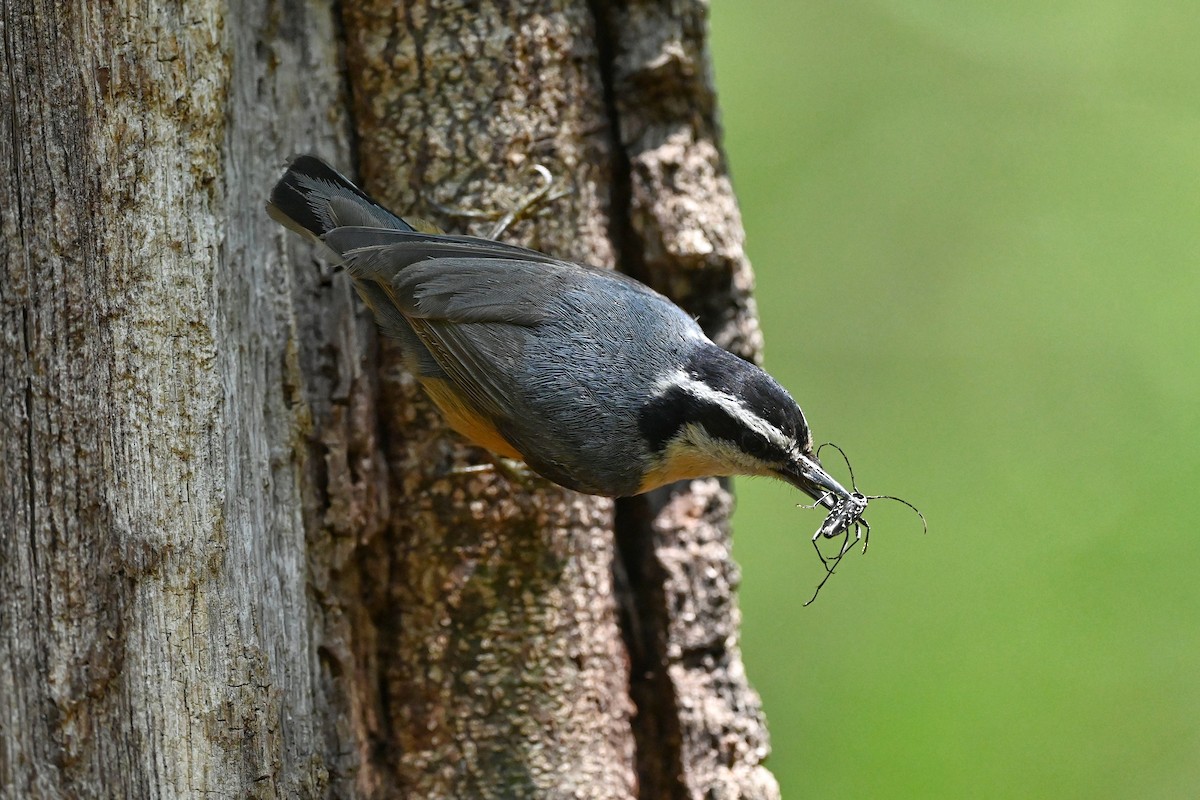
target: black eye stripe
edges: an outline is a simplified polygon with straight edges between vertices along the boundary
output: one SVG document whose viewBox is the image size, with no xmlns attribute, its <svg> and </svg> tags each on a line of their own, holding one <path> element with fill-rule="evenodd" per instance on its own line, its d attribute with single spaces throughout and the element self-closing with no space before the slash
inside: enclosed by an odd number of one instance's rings
<svg viewBox="0 0 1200 800">
<path fill-rule="evenodd" d="M 748 426 L 732 410 L 717 402 L 697 395 L 682 386 L 673 386 L 661 395 L 648 402 L 641 410 L 638 421 L 640 432 L 654 450 L 661 451 L 688 424 L 699 425 L 711 438 L 731 443 L 752 456 L 768 463 L 782 460 L 785 454 L 763 434 Z"/>
<path fill-rule="evenodd" d="M 783 388 L 759 368 L 712 345 L 698 347 L 690 356 L 681 371 L 663 378 L 658 385 L 659 393 L 647 399 L 637 416 L 639 431 L 652 451 L 661 452 L 689 423 L 698 426 L 712 439 L 725 442 L 749 456 L 769 464 L 787 461 L 790 450 L 810 444 L 808 429 L 800 408 Z"/>
<path fill-rule="evenodd" d="M 768 463 L 782 460 L 783 453 L 777 445 L 773 445 L 766 436 L 748 427 L 737 419 L 729 410 L 721 406 L 706 402 L 699 417 L 695 420 L 711 437 L 735 444 L 742 450 L 760 460 Z"/>
<path fill-rule="evenodd" d="M 743 408 L 752 409 L 753 416 L 763 420 L 768 426 L 794 441 L 805 441 L 809 432 L 802 412 L 788 393 L 766 373 L 749 362 L 720 351 L 726 358 L 713 358 L 711 351 L 696 351 L 688 361 L 687 370 L 689 377 L 713 390 L 736 398 Z"/>
</svg>

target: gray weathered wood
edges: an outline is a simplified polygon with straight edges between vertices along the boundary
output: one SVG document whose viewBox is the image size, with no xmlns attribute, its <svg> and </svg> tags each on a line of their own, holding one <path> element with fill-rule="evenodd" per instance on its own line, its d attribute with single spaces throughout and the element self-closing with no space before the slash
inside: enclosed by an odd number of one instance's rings
<svg viewBox="0 0 1200 800">
<path fill-rule="evenodd" d="M 315 413 L 329 414 L 357 366 L 323 358 L 332 375 L 316 375 L 317 350 L 344 344 L 368 329 L 357 320 L 346 287 L 283 260 L 282 233 L 262 213 L 263 197 L 288 147 L 345 147 L 336 65 L 336 27 L 329 4 L 294 4 L 284 13 L 270 3 L 108 3 L 96 7 L 29 0 L 4 3 L 0 79 L 0 201 L 3 250 L 0 322 L 0 521 L 0 784 L 6 797 L 324 796 L 353 765 L 353 740 L 336 747 L 340 717 L 318 654 L 321 614 L 310 587 L 304 511 L 311 500 L 310 472 Z"/>
</svg>

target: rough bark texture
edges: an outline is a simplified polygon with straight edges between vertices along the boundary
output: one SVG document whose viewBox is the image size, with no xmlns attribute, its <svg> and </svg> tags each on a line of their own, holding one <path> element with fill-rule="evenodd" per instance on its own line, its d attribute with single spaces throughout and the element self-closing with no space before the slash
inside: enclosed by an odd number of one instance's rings
<svg viewBox="0 0 1200 800">
<path fill-rule="evenodd" d="M 306 146 L 334 147 L 339 117 L 334 16 L 319 2 L 282 11 L 265 3 L 107 3 L 101 8 L 33 1 L 3 3 L 0 81 L 0 219 L 4 257 L 0 288 L 0 419 L 0 793 L 7 797 L 322 796 L 354 765 L 352 740 L 342 741 L 339 709 L 317 653 L 323 625 L 309 574 L 305 513 L 314 500 L 310 443 L 317 413 L 328 415 L 357 365 L 317 352 L 360 332 L 347 289 L 305 268 L 292 272 L 282 257 L 282 234 L 262 213 L 263 196 L 297 130 L 310 132 Z"/>
<path fill-rule="evenodd" d="M 393 476 L 393 502 L 410 511 L 393 517 L 380 580 L 379 631 L 383 690 L 387 695 L 383 730 L 389 745 L 371 764 L 380 781 L 406 786 L 415 797 L 543 797 L 626 798 L 635 794 L 627 660 L 613 602 L 611 502 L 572 493 L 539 480 L 527 486 L 500 473 L 453 475 L 452 468 L 491 460 L 451 436 L 402 367 L 398 350 L 386 344 L 381 354 L 382 395 Z M 506 237 L 578 260 L 611 262 L 605 202 L 610 158 L 593 28 L 587 6 L 545 2 L 507 4 L 365 2 L 346 6 L 344 16 L 362 175 L 373 194 L 398 210 L 422 210 L 448 228 L 484 231 L 491 225 L 437 212 L 440 206 L 502 212 L 539 187 L 535 162 L 548 167 L 567 194 L 542 209 L 546 214 L 508 230 Z"/>
<path fill-rule="evenodd" d="M 778 784 L 762 764 L 770 748 L 759 699 L 746 680 L 737 640 L 740 618 L 734 597 L 740 573 L 732 559 L 729 519 L 734 504 L 727 482 L 707 479 L 619 502 L 617 532 L 639 623 L 631 628 L 633 664 L 631 691 L 640 711 L 635 721 L 643 798 L 778 798 Z M 743 229 L 720 144 L 715 93 L 706 42 L 707 4 L 698 1 L 596 3 L 603 24 L 611 113 L 619 123 L 621 219 L 617 225 L 622 267 L 691 310 L 715 342 L 753 362 L 761 358 L 762 342 L 751 297 L 753 278 L 743 248 Z"/>
<path fill-rule="evenodd" d="M 619 503 L 614 547 L 612 503 L 496 472 L 459 473 L 458 466 L 491 462 L 447 432 L 351 295 L 348 282 L 266 218 L 261 205 L 286 153 L 314 150 L 354 173 L 398 212 L 418 211 L 455 230 L 485 231 L 490 223 L 455 217 L 445 207 L 505 211 L 539 185 L 532 164 L 546 164 L 565 193 L 504 236 L 575 260 L 622 267 L 682 300 L 720 343 L 751 359 L 759 350 L 739 221 L 719 149 L 701 3 L 343 3 L 114 2 L 87 11 L 42 0 L 0 1 L 0 796 L 774 798 L 761 713 L 741 671 L 728 532 L 731 495 L 714 480 Z"/>
</svg>

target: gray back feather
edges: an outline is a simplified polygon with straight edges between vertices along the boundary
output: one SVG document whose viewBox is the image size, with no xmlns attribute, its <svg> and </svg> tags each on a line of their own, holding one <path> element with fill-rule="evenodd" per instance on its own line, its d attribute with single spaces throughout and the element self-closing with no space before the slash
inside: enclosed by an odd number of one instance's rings
<svg viewBox="0 0 1200 800">
<path fill-rule="evenodd" d="M 530 467 L 553 480 L 585 492 L 601 494 L 631 494 L 649 465 L 630 458 L 637 448 L 612 447 L 614 442 L 640 442 L 637 413 L 652 381 L 680 365 L 706 339 L 694 321 L 658 293 L 619 274 L 540 257 L 538 261 L 498 257 L 431 257 L 412 263 L 413 252 L 428 256 L 435 242 L 425 242 L 411 251 L 404 245 L 362 248 L 346 253 L 347 268 L 356 279 L 384 290 L 439 369 L 475 407 L 493 419 L 501 433 L 523 453 L 541 455 L 530 459 Z M 460 253 L 460 241 L 445 250 Z"/>
<path fill-rule="evenodd" d="M 384 333 L 401 339 L 409 366 L 421 376 L 452 380 L 461 396 L 490 418 L 505 438 L 528 457 L 530 467 L 552 480 L 583 492 L 612 495 L 633 494 L 649 465 L 638 426 L 638 411 L 659 378 L 686 363 L 697 347 L 711 346 L 693 319 L 660 294 L 621 274 L 564 262 L 526 248 L 470 237 L 419 232 L 380 206 L 320 159 L 303 155 L 295 160 L 273 191 L 268 210 L 278 221 L 317 240 L 345 265 L 364 301 L 372 308 Z"/>
</svg>

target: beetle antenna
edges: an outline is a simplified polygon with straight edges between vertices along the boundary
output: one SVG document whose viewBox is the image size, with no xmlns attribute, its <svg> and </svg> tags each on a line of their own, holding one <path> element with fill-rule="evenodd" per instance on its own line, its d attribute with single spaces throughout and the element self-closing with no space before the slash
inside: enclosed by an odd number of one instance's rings
<svg viewBox="0 0 1200 800">
<path fill-rule="evenodd" d="M 856 492 L 858 491 L 853 470 L 848 458 L 842 448 L 838 445 L 832 442 L 826 442 L 817 447 L 816 454 L 819 458 L 820 451 L 825 447 L 832 447 L 838 451 L 847 467 L 850 475 L 852 489 Z"/>
<path fill-rule="evenodd" d="M 923 526 L 923 533 L 927 534 L 928 528 L 926 519 L 921 511 L 914 505 L 907 501 L 895 496 L 885 495 L 872 495 L 870 496 L 865 496 L 867 500 L 882 499 L 890 499 L 900 503 L 910 508 L 918 515 L 922 522 Z"/>
</svg>

